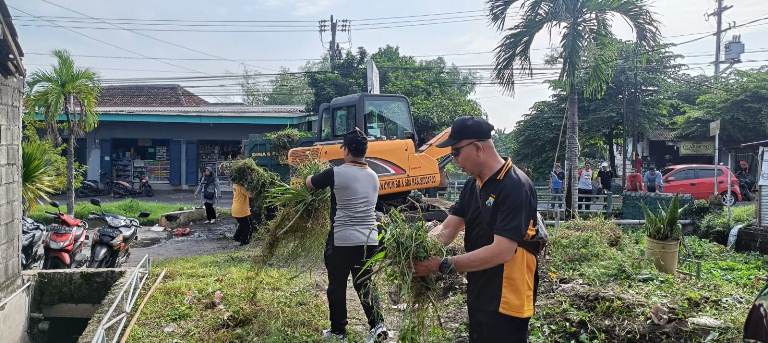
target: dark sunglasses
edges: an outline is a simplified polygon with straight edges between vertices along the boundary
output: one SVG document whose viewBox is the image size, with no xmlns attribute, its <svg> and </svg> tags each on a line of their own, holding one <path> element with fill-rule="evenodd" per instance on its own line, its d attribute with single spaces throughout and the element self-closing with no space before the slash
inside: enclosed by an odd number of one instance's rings
<svg viewBox="0 0 768 343">
<path fill-rule="evenodd" d="M 480 142 L 485 140 L 475 140 L 459 147 L 452 147 L 451 150 L 451 157 L 452 155 L 455 159 L 457 157 L 461 154 L 461 150 L 466 147 L 475 143 Z"/>
</svg>

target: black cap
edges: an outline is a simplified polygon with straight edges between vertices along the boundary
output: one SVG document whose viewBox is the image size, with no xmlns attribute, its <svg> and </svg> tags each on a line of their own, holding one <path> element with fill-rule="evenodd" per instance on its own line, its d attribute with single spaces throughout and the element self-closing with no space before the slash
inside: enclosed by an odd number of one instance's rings
<svg viewBox="0 0 768 343">
<path fill-rule="evenodd" d="M 452 146 L 463 140 L 472 139 L 482 140 L 491 139 L 491 136 L 494 126 L 484 119 L 480 117 L 463 116 L 456 119 L 452 125 L 449 137 L 444 141 L 437 144 L 436 147 L 443 148 Z"/>
</svg>

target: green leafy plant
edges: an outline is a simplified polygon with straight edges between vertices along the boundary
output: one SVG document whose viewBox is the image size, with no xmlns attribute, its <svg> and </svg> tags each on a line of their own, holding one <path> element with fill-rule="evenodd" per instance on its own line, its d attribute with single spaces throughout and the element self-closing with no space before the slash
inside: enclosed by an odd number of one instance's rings
<svg viewBox="0 0 768 343">
<path fill-rule="evenodd" d="M 304 183 L 307 177 L 318 173 L 328 167 L 327 163 L 316 160 L 310 160 L 296 167 L 290 184 L 279 182 L 273 188 L 269 190 L 265 201 L 268 206 L 276 206 L 278 210 L 275 217 L 268 225 L 267 229 L 263 233 L 264 242 L 261 255 L 257 257 L 257 262 L 267 262 L 277 253 L 279 249 L 292 257 L 300 257 L 311 260 L 321 257 L 325 240 L 329 227 L 330 189 L 314 190 L 309 190 Z"/>
<path fill-rule="evenodd" d="M 22 143 L 22 195 L 25 212 L 34 208 L 38 203 L 49 200 L 48 196 L 54 192 L 56 187 L 56 178 L 55 170 L 50 163 L 50 158 L 54 151 L 50 145 L 40 141 L 27 141 Z"/>
<path fill-rule="evenodd" d="M 374 268 L 373 275 L 382 275 L 380 284 L 392 285 L 397 291 L 398 298 L 406 305 L 402 315 L 399 337 L 399 342 L 424 342 L 428 341 L 430 330 L 434 328 L 434 319 L 430 314 L 430 310 L 437 312 L 437 302 L 442 288 L 435 276 L 421 277 L 413 277 L 413 261 L 423 261 L 433 256 L 443 257 L 447 251 L 437 242 L 428 236 L 428 230 L 423 220 L 409 221 L 397 210 L 392 210 L 382 222 L 383 229 L 379 239 L 382 249 L 371 258 L 366 266 Z"/>
<path fill-rule="evenodd" d="M 268 133 L 264 136 L 271 141 L 272 153 L 278 158 L 279 162 L 283 164 L 287 163 L 288 151 L 296 146 L 300 139 L 310 137 L 311 133 L 288 127 L 279 131 Z"/>
<path fill-rule="evenodd" d="M 674 196 L 670 203 L 669 207 L 665 209 L 661 207 L 658 214 L 653 213 L 647 206 L 642 205 L 645 217 L 645 222 L 644 226 L 647 236 L 652 239 L 660 241 L 672 241 L 679 240 L 682 235 L 682 226 L 678 222 L 681 213 L 686 207 L 680 208 L 679 196 Z"/>
<path fill-rule="evenodd" d="M 232 182 L 242 186 L 251 194 L 250 201 L 251 208 L 258 208 L 263 215 L 264 211 L 265 202 L 268 191 L 276 186 L 280 180 L 279 175 L 257 165 L 254 160 L 250 158 L 245 159 L 230 161 L 224 164 L 223 167 Z"/>
</svg>

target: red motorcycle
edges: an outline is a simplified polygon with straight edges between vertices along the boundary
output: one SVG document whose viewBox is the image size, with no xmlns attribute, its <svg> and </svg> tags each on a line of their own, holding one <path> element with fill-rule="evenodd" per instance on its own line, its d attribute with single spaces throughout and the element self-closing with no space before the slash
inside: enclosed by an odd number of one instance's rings
<svg viewBox="0 0 768 343">
<path fill-rule="evenodd" d="M 86 260 L 86 256 L 83 252 L 84 246 L 88 235 L 86 234 L 88 227 L 87 223 L 61 212 L 59 204 L 53 200 L 50 205 L 56 209 L 57 213 L 46 211 L 47 214 L 55 218 L 57 222 L 48 226 L 46 235 L 43 243 L 45 254 L 43 265 L 43 269 L 61 269 L 76 268 L 82 266 Z"/>
</svg>

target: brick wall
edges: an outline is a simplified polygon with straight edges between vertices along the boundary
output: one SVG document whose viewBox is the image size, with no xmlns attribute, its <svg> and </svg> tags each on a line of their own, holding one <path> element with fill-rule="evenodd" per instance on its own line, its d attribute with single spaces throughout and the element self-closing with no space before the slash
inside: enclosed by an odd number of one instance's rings
<svg viewBox="0 0 768 343">
<path fill-rule="evenodd" d="M 21 152 L 20 148 L 21 136 L 21 108 L 23 79 L 19 78 L 0 76 L 0 299 L 15 291 L 20 284 L 20 263 L 19 259 L 20 247 L 20 222 L 22 213 L 21 192 Z"/>
</svg>

